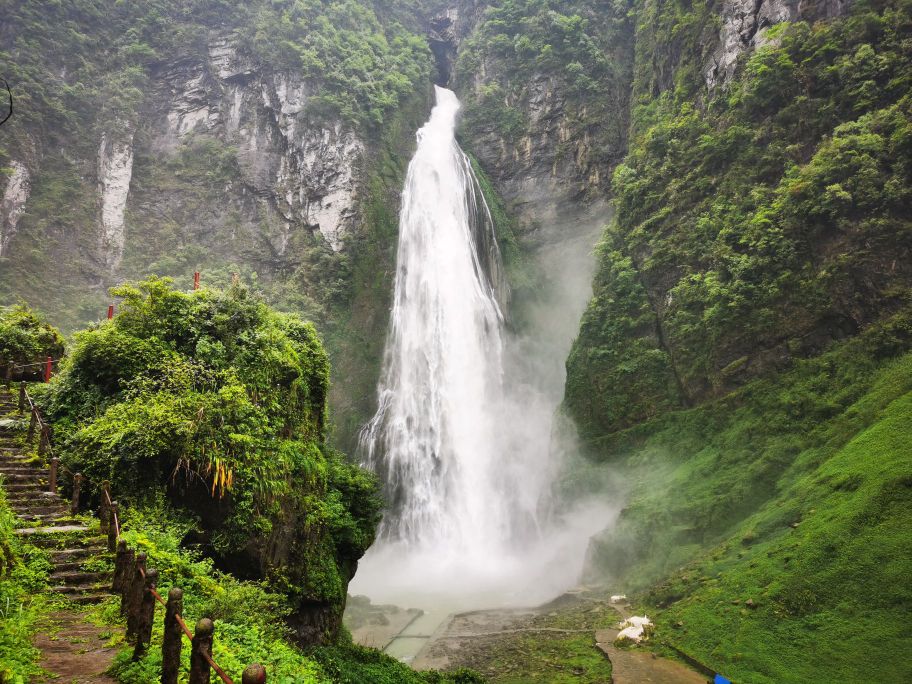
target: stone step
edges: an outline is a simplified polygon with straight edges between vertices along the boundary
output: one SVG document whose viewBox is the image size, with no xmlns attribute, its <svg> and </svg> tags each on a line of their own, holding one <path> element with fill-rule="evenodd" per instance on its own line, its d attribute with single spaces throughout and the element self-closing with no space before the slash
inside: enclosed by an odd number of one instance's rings
<svg viewBox="0 0 912 684">
<path fill-rule="evenodd" d="M 34 496 L 36 497 L 21 497 L 14 499 L 11 497 L 7 499 L 10 506 L 15 511 L 21 511 L 27 513 L 33 510 L 35 513 L 48 512 L 52 510 L 63 509 L 69 510 L 69 502 L 63 500 L 59 498 L 43 497 Z M 51 509 L 46 511 L 38 509 Z"/>
<path fill-rule="evenodd" d="M 50 578 L 57 586 L 80 587 L 88 585 L 109 585 L 113 575 L 112 573 L 92 572 L 78 570 L 74 571 L 63 571 L 55 570 L 55 572 L 51 573 Z"/>
<path fill-rule="evenodd" d="M 56 494 L 43 490 L 37 492 L 29 490 L 30 491 L 18 491 L 8 493 L 7 500 L 11 505 L 32 504 L 45 505 L 64 504 L 67 502 Z"/>
<path fill-rule="evenodd" d="M 31 463 L 36 463 L 31 456 L 18 452 L 6 451 L 0 451 L 0 464 L 15 466 L 29 465 Z M 42 466 L 36 465 L 37 468 Z"/>
<path fill-rule="evenodd" d="M 88 531 L 88 527 L 81 525 L 71 525 L 49 526 L 18 528 L 14 530 L 14 534 L 22 536 L 29 536 L 42 537 L 67 534 L 72 533 L 84 533 Z M 41 545 L 37 539 L 32 542 L 37 545 Z"/>
<path fill-rule="evenodd" d="M 45 480 L 44 476 L 44 471 L 37 469 L 20 469 L 20 472 L 4 472 L 0 468 L 0 476 L 2 476 L 4 482 L 4 486 L 16 484 L 27 484 L 29 483 L 40 484 Z M 28 471 L 23 473 L 22 470 Z"/>
<path fill-rule="evenodd" d="M 0 475 L 9 482 L 13 480 L 20 480 L 24 477 L 35 479 L 47 480 L 49 473 L 48 469 L 36 466 L 28 463 L 21 462 L 14 464 L 4 464 L 0 463 Z"/>
<path fill-rule="evenodd" d="M 55 550 L 49 552 L 52 562 L 63 564 L 80 562 L 86 559 L 106 553 L 106 547 L 100 544 L 92 546 L 70 548 Z"/>
<path fill-rule="evenodd" d="M 37 515 L 45 515 L 52 514 L 61 516 L 70 514 L 70 507 L 62 503 L 51 505 L 41 505 L 34 503 L 21 503 L 10 506 L 11 510 L 18 516 L 25 519 Z"/>
<path fill-rule="evenodd" d="M 86 556 L 78 560 L 54 561 L 54 573 L 50 576 L 53 577 L 58 574 L 80 572 L 84 572 L 83 567 L 86 561 L 94 557 L 95 554 L 87 554 Z"/>
<path fill-rule="evenodd" d="M 42 476 L 47 474 L 47 470 L 43 468 L 21 464 L 7 464 L 0 461 L 0 474 L 10 478 L 17 476 L 28 476 L 35 477 Z"/>
<path fill-rule="evenodd" d="M 99 603 L 113 594 L 110 593 L 87 593 L 76 595 L 72 595 L 68 596 L 70 602 L 82 605 L 89 605 Z"/>
<path fill-rule="evenodd" d="M 49 591 L 60 594 L 69 595 L 76 595 L 89 592 L 96 593 L 108 589 L 108 586 L 104 584 L 87 584 L 81 585 L 63 585 L 53 586 L 49 588 Z"/>
<path fill-rule="evenodd" d="M 33 491 L 37 492 L 41 490 L 41 483 L 35 482 L 17 482 L 15 483 L 6 483 L 2 486 L 10 493 L 15 492 L 28 492 Z"/>
<path fill-rule="evenodd" d="M 53 527 L 79 524 L 81 521 L 69 515 L 68 511 L 59 512 L 36 514 L 27 514 L 19 516 L 24 522 L 33 525 L 53 526 Z"/>
</svg>

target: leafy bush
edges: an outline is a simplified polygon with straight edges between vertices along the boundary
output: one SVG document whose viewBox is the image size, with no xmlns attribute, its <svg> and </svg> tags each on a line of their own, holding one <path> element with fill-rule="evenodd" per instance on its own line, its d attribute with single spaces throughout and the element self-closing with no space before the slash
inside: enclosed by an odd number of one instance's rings
<svg viewBox="0 0 912 684">
<path fill-rule="evenodd" d="M 4 370 L 11 364 L 25 364 L 43 361 L 49 356 L 56 359 L 62 356 L 64 349 L 64 341 L 59 331 L 45 321 L 41 316 L 24 305 L 17 305 L 12 307 L 0 308 L 0 369 Z"/>
<path fill-rule="evenodd" d="M 339 619 L 354 565 L 372 541 L 380 507 L 374 478 L 324 446 L 329 363 L 314 327 L 292 315 L 276 313 L 237 284 L 226 291 L 203 289 L 189 293 L 174 290 L 167 279 L 152 278 L 112 290 L 123 299 L 117 317 L 75 335 L 72 352 L 42 399 L 52 420 L 67 468 L 84 473 L 93 492 L 106 479 L 120 501 L 143 502 L 165 491 L 175 504 L 200 516 L 202 539 L 222 562 L 244 575 L 265 578 L 292 598 L 294 607 L 317 602 Z"/>
</svg>

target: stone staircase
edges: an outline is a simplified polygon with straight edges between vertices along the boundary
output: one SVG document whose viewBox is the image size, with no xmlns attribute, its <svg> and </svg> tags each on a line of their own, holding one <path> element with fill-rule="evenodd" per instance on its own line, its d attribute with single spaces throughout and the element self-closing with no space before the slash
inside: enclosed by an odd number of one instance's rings
<svg viewBox="0 0 912 684">
<path fill-rule="evenodd" d="M 21 445 L 21 435 L 15 430 L 0 430 L 0 481 L 6 492 L 10 507 L 20 520 L 15 534 L 29 537 L 30 543 L 47 550 L 54 567 L 50 577 L 52 592 L 65 596 L 75 603 L 84 604 L 97 602 L 109 595 L 111 573 L 86 570 L 85 562 L 103 557 L 106 552 L 105 538 L 89 530 L 83 521 L 70 515 L 70 503 L 58 495 L 48 492 L 48 470 L 35 464 L 26 448 Z M 5 390 L 0 390 L 0 416 L 8 416 L 17 409 L 17 401 Z"/>
</svg>

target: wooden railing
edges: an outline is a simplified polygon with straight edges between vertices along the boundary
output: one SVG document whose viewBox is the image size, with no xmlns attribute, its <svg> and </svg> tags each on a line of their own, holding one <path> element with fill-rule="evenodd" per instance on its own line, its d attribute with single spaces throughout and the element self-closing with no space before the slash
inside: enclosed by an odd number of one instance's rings
<svg viewBox="0 0 912 684">
<path fill-rule="evenodd" d="M 127 618 L 127 640 L 135 642 L 133 660 L 141 658 L 150 646 L 156 601 L 165 607 L 164 630 L 162 645 L 162 684 L 177 684 L 184 635 L 191 644 L 189 684 L 210 684 L 210 670 L 214 670 L 224 684 L 234 684 L 233 680 L 213 659 L 214 622 L 208 618 L 199 619 L 192 633 L 181 614 L 183 607 L 183 590 L 172 586 L 165 601 L 157 590 L 158 571 L 153 568 L 146 569 L 146 554 L 130 549 L 121 535 L 119 503 L 111 497 L 110 482 L 106 480 L 101 483 L 100 529 L 107 539 L 107 550 L 115 553 L 115 567 L 111 590 L 121 596 L 121 614 Z M 23 381 L 19 391 L 19 409 L 22 413 L 27 407 L 31 415 L 28 437 L 29 444 L 33 443 L 36 430 L 40 435 L 38 452 L 41 457 L 49 455 L 48 463 L 49 471 L 48 488 L 51 493 L 57 494 L 58 475 L 61 470 L 60 460 L 51 453 L 51 431 Z M 267 678 L 265 668 L 257 662 L 246 667 L 242 675 L 242 684 L 265 684 Z M 72 476 L 73 486 L 70 511 L 75 514 L 79 509 L 82 486 L 85 480 L 81 473 L 71 473 L 64 465 L 63 470 Z"/>
</svg>

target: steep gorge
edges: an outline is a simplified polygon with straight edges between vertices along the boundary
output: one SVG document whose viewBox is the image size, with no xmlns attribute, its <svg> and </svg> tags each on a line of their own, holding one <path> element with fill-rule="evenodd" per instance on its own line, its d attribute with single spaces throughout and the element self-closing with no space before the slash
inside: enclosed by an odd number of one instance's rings
<svg viewBox="0 0 912 684">
<path fill-rule="evenodd" d="M 740 582 L 741 558 L 759 547 L 771 557 L 800 557 L 780 537 L 811 511 L 852 488 L 824 465 L 851 445 L 903 396 L 901 355 L 908 349 L 910 258 L 910 4 L 902 0 L 863 2 L 571 0 L 381 4 L 333 3 L 336 22 L 368 46 L 368 72 L 352 75 L 331 29 L 314 18 L 318 3 L 255 3 L 249 12 L 230 2 L 197 2 L 189 13 L 169 4 L 164 17 L 117 13 L 113 28 L 101 28 L 98 11 L 105 3 L 85 0 L 55 19 L 82 32 L 75 44 L 24 8 L 0 21 L 4 63 L 19 80 L 20 113 L 0 134 L 0 155 L 7 177 L 0 207 L 0 297 L 24 297 L 69 326 L 100 316 L 111 283 L 151 271 L 188 280 L 195 269 L 216 285 L 237 271 L 276 304 L 313 318 L 323 332 L 333 364 L 333 418 L 337 441 L 346 448 L 372 412 L 392 289 L 399 194 L 415 131 L 429 112 L 432 81 L 451 87 L 466 105 L 459 141 L 475 161 L 494 218 L 512 295 L 508 325 L 567 363 L 564 410 L 577 424 L 587 461 L 565 476 L 572 496 L 620 471 L 633 487 L 619 527 L 603 533 L 590 549 L 592 577 L 643 590 L 648 605 L 693 622 L 679 640 L 707 661 L 788 679 L 764 658 L 738 659 L 743 643 L 713 650 L 712 617 L 698 612 L 697 603 L 745 601 L 737 587 L 716 588 L 715 565 Z M 786 565 L 757 572 L 757 587 L 787 586 L 755 614 L 773 622 L 783 615 L 826 623 L 836 598 L 797 580 Z M 859 474 L 884 489 L 889 507 L 905 495 L 900 465 L 895 474 Z M 523 369 L 550 392 L 563 392 L 564 368 L 556 364 Z M 804 547 L 826 546 L 840 568 L 848 551 L 814 532 Z M 177 27 L 167 42 L 147 39 L 163 20 Z M 70 44 L 83 60 L 64 60 L 53 44 Z M 380 70 L 391 74 L 379 93 L 366 89 Z M 832 492 L 799 486 L 801 477 L 831 484 Z M 745 615 L 726 615 L 726 627 L 740 634 Z M 805 511 L 793 502 L 814 489 Z M 314 78 L 320 64 L 334 77 Z"/>
</svg>

